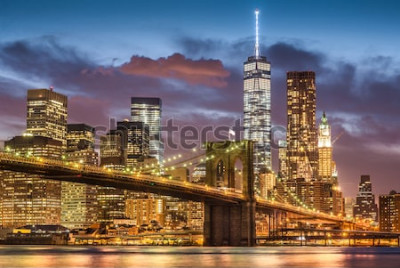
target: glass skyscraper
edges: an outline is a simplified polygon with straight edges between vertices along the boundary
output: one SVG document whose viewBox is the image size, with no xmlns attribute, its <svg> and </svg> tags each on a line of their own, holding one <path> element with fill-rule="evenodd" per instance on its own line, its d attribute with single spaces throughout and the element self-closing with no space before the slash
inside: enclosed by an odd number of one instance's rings
<svg viewBox="0 0 400 268">
<path fill-rule="evenodd" d="M 264 56 L 259 56 L 258 33 L 258 11 L 256 11 L 256 36 L 255 55 L 248 57 L 248 60 L 244 64 L 244 139 L 254 141 L 254 169 L 255 173 L 265 172 L 271 169 L 271 150 L 270 146 L 271 118 L 271 65 Z"/>
<path fill-rule="evenodd" d="M 164 152 L 164 147 L 161 136 L 161 122 L 162 102 L 160 98 L 140 97 L 131 97 L 131 121 L 136 122 L 142 122 L 149 126 L 150 141 L 149 144 L 150 151 L 149 152 L 149 156 L 156 158 L 160 164 L 162 164 Z"/>
</svg>

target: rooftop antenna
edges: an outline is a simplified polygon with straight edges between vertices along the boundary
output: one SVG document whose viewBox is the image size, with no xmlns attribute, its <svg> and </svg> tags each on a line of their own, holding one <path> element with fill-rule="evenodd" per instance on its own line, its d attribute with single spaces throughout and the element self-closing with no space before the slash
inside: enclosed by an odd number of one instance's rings
<svg viewBox="0 0 400 268">
<path fill-rule="evenodd" d="M 257 9 L 255 10 L 256 26 L 256 35 L 255 52 L 255 56 L 258 60 L 259 56 L 259 33 L 258 20 L 259 10 Z"/>
</svg>

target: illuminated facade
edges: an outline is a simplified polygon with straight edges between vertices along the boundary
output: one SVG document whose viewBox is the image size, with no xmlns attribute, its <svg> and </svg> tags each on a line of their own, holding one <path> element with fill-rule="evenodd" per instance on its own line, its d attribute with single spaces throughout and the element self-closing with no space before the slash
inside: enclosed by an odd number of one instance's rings
<svg viewBox="0 0 400 268">
<path fill-rule="evenodd" d="M 279 166 L 279 171 L 278 176 L 281 178 L 286 178 L 287 176 L 287 144 L 285 140 L 279 140 L 278 144 L 279 148 L 278 150 Z"/>
<path fill-rule="evenodd" d="M 244 117 L 243 121 L 244 131 L 244 140 L 254 140 L 254 169 L 255 173 L 264 173 L 271 170 L 271 150 L 270 146 L 271 118 L 271 65 L 265 57 L 259 55 L 258 32 L 258 10 L 256 10 L 256 40 L 254 56 L 248 57 L 248 60 L 244 64 Z"/>
<path fill-rule="evenodd" d="M 315 72 L 287 72 L 287 114 L 287 158 L 288 180 L 293 180 L 297 178 L 304 178 L 307 182 L 317 177 L 318 159 L 316 121 L 316 97 Z"/>
<path fill-rule="evenodd" d="M 389 232 L 400 232 L 400 193 L 396 193 L 395 191 L 391 191 L 388 195 L 379 195 L 379 227 L 380 231 Z"/>
<path fill-rule="evenodd" d="M 112 187 L 97 186 L 98 218 L 98 222 L 111 223 L 115 219 L 123 219 L 125 216 L 125 191 L 121 189 L 117 189 Z M 121 170 L 125 169 L 125 161 L 123 145 L 123 136 L 121 131 L 114 130 L 110 130 L 106 135 L 101 137 L 100 142 L 100 161 L 102 168 L 109 169 Z"/>
<path fill-rule="evenodd" d="M 131 169 L 135 167 L 138 162 L 143 162 L 149 155 L 149 126 L 142 122 L 134 122 L 125 121 L 117 123 L 117 131 L 121 133 L 122 141 L 122 146 L 124 154 L 125 161 L 125 166 Z"/>
<path fill-rule="evenodd" d="M 164 145 L 162 141 L 161 132 L 161 122 L 162 102 L 160 98 L 145 98 L 131 97 L 131 121 L 136 122 L 142 122 L 149 126 L 149 133 L 150 137 L 149 148 L 150 146 L 149 156 L 154 157 L 158 160 L 161 165 L 164 155 Z"/>
<path fill-rule="evenodd" d="M 89 226 L 93 223 L 97 221 L 97 195 L 96 186 L 84 184 L 67 182 L 62 182 L 62 187 L 61 198 L 62 202 L 61 221 L 62 225 L 69 228 L 84 228 Z M 67 149 L 65 154 L 62 158 L 66 161 L 77 162 L 87 165 L 98 165 L 98 154 L 94 150 L 94 128 L 84 124 L 67 124 Z"/>
<path fill-rule="evenodd" d="M 49 137 L 62 142 L 64 149 L 66 148 L 67 118 L 67 97 L 61 94 L 55 92 L 51 89 L 32 89 L 28 90 L 27 99 L 27 133 L 31 133 L 35 136 L 40 136 Z"/>
<path fill-rule="evenodd" d="M 377 222 L 378 220 L 378 208 L 375 202 L 375 197 L 372 191 L 372 186 L 369 175 L 362 175 L 361 180 L 359 186 L 359 192 L 356 197 L 356 202 L 353 208 L 353 215 L 355 219 L 368 221 Z"/>
<path fill-rule="evenodd" d="M 123 151 L 123 141 L 122 132 L 115 130 L 111 130 L 105 135 L 100 138 L 100 163 L 102 167 L 118 170 L 123 170 L 125 167 L 125 160 Z"/>
<path fill-rule="evenodd" d="M 144 224 L 151 224 L 152 221 L 157 221 L 158 225 L 164 226 L 165 213 L 166 207 L 165 200 L 158 198 L 154 198 L 154 196 L 147 198 L 140 198 L 140 193 L 137 198 L 128 198 L 126 201 L 126 217 L 135 221 L 137 226 Z"/>
<path fill-rule="evenodd" d="M 61 182 L 49 180 L 41 179 L 40 176 L 16 172 L 5 171 L 1 171 L 1 191 L 2 223 L 3 227 L 17 227 L 25 225 L 44 224 L 60 224 L 61 208 Z M 40 157 L 56 159 L 60 159 L 63 147 L 61 141 L 55 140 L 47 137 L 39 136 L 26 135 L 22 136 L 17 136 L 5 142 L 5 147 L 7 152 L 30 157 Z"/>
<path fill-rule="evenodd" d="M 320 180 L 327 181 L 331 181 L 333 173 L 333 165 L 332 154 L 331 133 L 331 129 L 326 116 L 324 112 L 319 126 L 318 139 L 318 176 Z"/>
</svg>

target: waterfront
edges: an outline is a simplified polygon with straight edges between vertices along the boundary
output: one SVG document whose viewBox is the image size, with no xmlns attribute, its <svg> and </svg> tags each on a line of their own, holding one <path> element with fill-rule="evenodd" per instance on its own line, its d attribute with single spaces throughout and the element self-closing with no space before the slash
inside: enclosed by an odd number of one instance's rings
<svg viewBox="0 0 400 268">
<path fill-rule="evenodd" d="M 0 267 L 134 267 L 398 267 L 400 260 L 400 248 L 389 248 L 377 247 L 373 248 L 337 247 L 257 247 L 251 248 L 229 247 L 74 247 L 42 246 L 0 246 Z"/>
</svg>

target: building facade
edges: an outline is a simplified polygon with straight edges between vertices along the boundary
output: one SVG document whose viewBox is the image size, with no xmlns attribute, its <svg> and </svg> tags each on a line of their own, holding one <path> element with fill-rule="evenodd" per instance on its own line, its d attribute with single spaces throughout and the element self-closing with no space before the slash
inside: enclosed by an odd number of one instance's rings
<svg viewBox="0 0 400 268">
<path fill-rule="evenodd" d="M 244 115 L 243 119 L 244 133 L 244 140 L 254 140 L 254 169 L 255 173 L 264 173 L 271 170 L 271 92 L 271 64 L 268 62 L 266 57 L 259 55 L 258 42 L 258 31 L 256 34 L 256 42 L 255 55 L 248 57 L 248 60 L 244 64 Z"/>
<path fill-rule="evenodd" d="M 371 181 L 369 175 L 362 175 L 359 186 L 359 191 L 356 197 L 356 201 L 353 210 L 353 215 L 355 219 L 367 221 L 373 223 L 377 223 L 378 219 L 378 208 L 375 202 L 375 197 L 372 191 L 372 186 Z"/>
<path fill-rule="evenodd" d="M 287 158 L 288 180 L 293 180 L 299 178 L 304 178 L 307 182 L 317 177 L 318 161 L 317 141 L 316 118 L 316 96 L 315 73 L 310 71 L 304 72 L 288 72 L 287 75 Z"/>
<path fill-rule="evenodd" d="M 125 166 L 128 168 L 133 169 L 138 162 L 143 162 L 149 155 L 149 126 L 142 122 L 134 122 L 124 121 L 122 122 L 117 122 L 117 131 L 121 133 L 123 154 L 125 159 Z"/>
<path fill-rule="evenodd" d="M 98 214 L 97 217 L 99 222 L 104 223 L 112 223 L 114 219 L 121 219 L 125 218 L 125 212 L 126 190 L 118 189 L 111 187 L 97 186 L 97 200 L 98 206 L 97 210 Z M 123 135 L 121 131 L 111 130 L 105 135 L 100 138 L 100 165 L 106 170 L 125 170 L 126 160 L 124 154 Z"/>
<path fill-rule="evenodd" d="M 54 92 L 53 89 L 32 89 L 27 92 L 27 132 L 35 136 L 40 136 L 49 137 L 62 142 L 64 149 L 66 148 L 67 118 L 67 111 L 68 101 L 67 96 Z"/>
<path fill-rule="evenodd" d="M 400 232 L 400 193 L 396 193 L 395 191 L 391 191 L 388 195 L 379 195 L 379 227 L 380 231 L 387 232 Z"/>
<path fill-rule="evenodd" d="M 331 132 L 331 129 L 326 116 L 324 112 L 319 126 L 318 139 L 318 179 L 325 181 L 331 182 L 333 174 L 333 165 L 334 167 L 332 155 Z"/>
<path fill-rule="evenodd" d="M 160 164 L 162 164 L 164 155 L 164 146 L 161 135 L 161 124 L 162 106 L 162 102 L 160 98 L 131 97 L 131 121 L 136 122 L 142 122 L 149 126 L 149 156 L 156 158 Z"/>
<path fill-rule="evenodd" d="M 96 186 L 78 183 L 66 182 L 62 182 L 61 201 L 62 199 L 61 222 L 62 225 L 69 228 L 86 228 L 97 221 L 97 193 Z M 98 154 L 94 149 L 94 145 L 95 131 L 93 127 L 83 124 L 67 124 L 67 148 L 62 160 L 70 162 L 74 162 L 86 165 L 98 165 Z"/>
<path fill-rule="evenodd" d="M 17 227 L 26 225 L 45 224 L 60 224 L 61 212 L 61 182 L 57 181 L 43 179 L 39 176 L 25 173 L 6 171 L 1 171 L 1 196 L 0 200 L 2 209 L 1 213 L 2 227 Z M 40 157 L 54 159 L 60 159 L 63 149 L 63 145 L 61 141 L 55 140 L 48 137 L 27 135 L 22 136 L 17 136 L 5 142 L 5 147 L 7 152 L 28 157 Z"/>
</svg>

